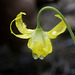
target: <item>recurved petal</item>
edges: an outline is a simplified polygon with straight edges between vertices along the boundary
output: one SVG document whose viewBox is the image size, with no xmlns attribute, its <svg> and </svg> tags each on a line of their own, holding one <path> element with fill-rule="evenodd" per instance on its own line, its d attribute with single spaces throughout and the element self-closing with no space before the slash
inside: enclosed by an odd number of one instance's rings
<svg viewBox="0 0 75 75">
<path fill-rule="evenodd" d="M 31 37 L 32 35 L 32 33 L 24 34 L 16 34 L 13 32 L 11 27 L 10 26 L 10 30 L 12 34 L 19 38 L 23 39 L 27 39 Z"/>
<path fill-rule="evenodd" d="M 36 30 L 34 31 L 36 32 L 34 32 L 32 37 L 30 38 L 28 42 L 28 47 L 32 50 L 32 54 L 33 52 L 36 56 L 37 54 L 37 58 L 41 56 L 45 57 L 46 56 L 50 53 L 52 52 L 52 47 L 51 42 L 49 38 L 47 36 L 43 31 L 39 32 Z M 34 55 L 33 58 L 35 59 Z M 40 31 L 40 30 L 39 29 L 39 31 Z"/>
<path fill-rule="evenodd" d="M 22 19 L 22 15 L 27 15 L 25 14 L 27 13 L 21 12 L 16 16 L 15 21 L 16 27 L 17 27 L 20 33 L 24 34 L 33 32 L 34 30 L 31 29 L 27 29 L 25 24 Z"/>
<path fill-rule="evenodd" d="M 55 16 L 61 19 L 61 22 L 56 25 L 51 31 L 45 33 L 49 35 L 47 36 L 51 39 L 54 39 L 55 38 L 59 35 L 63 33 L 66 29 L 66 25 L 60 16 L 61 15 L 57 15 L 57 13 Z"/>
<path fill-rule="evenodd" d="M 26 39 L 30 38 L 31 37 L 33 32 L 34 32 L 34 30 L 28 29 L 27 29 L 25 34 L 19 34 L 19 35 L 14 33 L 12 29 L 12 23 L 19 18 L 15 18 L 10 24 L 10 30 L 12 34 L 19 38 Z"/>
<path fill-rule="evenodd" d="M 18 35 L 14 33 L 13 34 L 17 37 L 23 39 L 27 39 L 31 37 L 31 35 L 29 34 L 22 34 Z"/>
<path fill-rule="evenodd" d="M 15 20 L 15 24 L 20 33 L 24 34 L 25 32 L 26 34 L 27 30 L 26 26 L 23 22 L 22 17 L 22 15 L 26 15 L 26 13 L 21 12 L 16 16 Z"/>
</svg>

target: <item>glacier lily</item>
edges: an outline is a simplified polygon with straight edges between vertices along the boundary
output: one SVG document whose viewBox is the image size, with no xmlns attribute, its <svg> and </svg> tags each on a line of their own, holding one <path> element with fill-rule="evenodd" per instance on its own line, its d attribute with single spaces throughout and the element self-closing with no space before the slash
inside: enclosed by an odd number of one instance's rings
<svg viewBox="0 0 75 75">
<path fill-rule="evenodd" d="M 10 25 L 10 30 L 12 34 L 19 38 L 24 39 L 29 39 L 28 43 L 28 47 L 32 50 L 32 54 L 34 59 L 38 59 L 38 58 L 42 59 L 50 53 L 52 52 L 52 45 L 50 39 L 54 39 L 59 35 L 63 33 L 66 29 L 66 27 L 67 27 L 65 23 L 60 15 L 61 14 L 56 14 L 55 16 L 59 18 L 60 20 L 61 18 L 61 22 L 56 25 L 52 30 L 48 31 L 49 32 L 43 31 L 43 30 L 40 25 L 39 22 L 40 17 L 39 19 L 41 12 L 47 8 L 51 8 L 50 7 L 46 7 L 46 8 L 39 12 L 38 16 L 37 19 L 38 17 L 37 21 L 37 25 L 36 29 L 27 29 L 26 25 L 23 21 L 22 19 L 22 15 L 26 15 L 26 13 L 22 12 L 19 13 L 14 20 L 13 19 Z M 12 23 L 15 21 L 16 26 L 19 31 L 21 34 L 15 34 L 12 29 Z"/>
</svg>

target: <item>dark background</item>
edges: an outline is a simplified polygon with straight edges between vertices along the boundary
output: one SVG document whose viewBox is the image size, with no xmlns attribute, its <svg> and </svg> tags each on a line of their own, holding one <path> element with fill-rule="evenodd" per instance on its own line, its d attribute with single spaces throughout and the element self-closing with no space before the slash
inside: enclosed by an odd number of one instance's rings
<svg viewBox="0 0 75 75">
<path fill-rule="evenodd" d="M 27 43 L 29 41 L 24 39 L 20 39 L 16 37 L 10 33 L 10 23 L 16 16 L 20 11 L 26 12 L 27 15 L 25 16 L 23 16 L 23 21 L 26 23 L 27 27 L 27 28 L 31 28 L 34 29 L 36 27 L 37 23 L 37 14 L 40 9 L 45 6 L 52 6 L 58 9 L 66 18 L 74 33 L 75 33 L 75 0 L 0 0 L 0 75 L 8 75 L 6 74 L 15 75 L 75 75 L 75 47 L 73 43 L 73 41 L 67 29 L 66 32 L 62 34 L 55 39 L 53 39 L 51 40 L 53 47 L 53 52 L 44 58 L 44 60 L 40 60 L 40 59 L 35 60 L 32 58 L 32 54 L 31 50 L 27 47 Z M 41 14 L 40 21 L 41 25 L 43 29 L 44 30 L 48 31 L 48 30 L 52 29 L 55 25 L 59 23 L 60 21 L 59 19 L 54 17 L 55 12 L 51 10 L 46 10 Z M 13 28 L 16 33 L 18 33 L 18 31 L 16 27 L 14 26 Z"/>
</svg>

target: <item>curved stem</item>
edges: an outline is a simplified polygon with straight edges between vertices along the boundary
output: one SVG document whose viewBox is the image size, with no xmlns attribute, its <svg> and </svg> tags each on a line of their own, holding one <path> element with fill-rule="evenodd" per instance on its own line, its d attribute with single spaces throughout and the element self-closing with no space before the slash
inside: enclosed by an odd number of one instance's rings
<svg viewBox="0 0 75 75">
<path fill-rule="evenodd" d="M 69 32 L 73 40 L 73 41 L 75 45 L 75 37 L 69 25 L 64 17 L 60 12 L 58 12 L 60 11 L 55 8 L 50 6 L 45 6 L 47 7 L 43 7 L 39 12 L 37 18 L 37 27 L 40 27 L 40 16 L 43 11 L 47 9 L 49 9 L 53 10 L 59 14 L 63 20 L 66 25 Z"/>
</svg>

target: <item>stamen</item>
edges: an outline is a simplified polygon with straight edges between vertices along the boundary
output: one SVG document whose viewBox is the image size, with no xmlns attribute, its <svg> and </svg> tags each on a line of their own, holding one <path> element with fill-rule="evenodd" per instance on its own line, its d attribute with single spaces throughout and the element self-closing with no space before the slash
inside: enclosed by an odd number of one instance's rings
<svg viewBox="0 0 75 75">
<path fill-rule="evenodd" d="M 39 58 L 38 57 L 36 54 L 32 53 L 32 55 L 35 60 Z"/>
<path fill-rule="evenodd" d="M 45 58 L 42 56 L 42 55 L 38 58 L 42 60 Z"/>
</svg>

